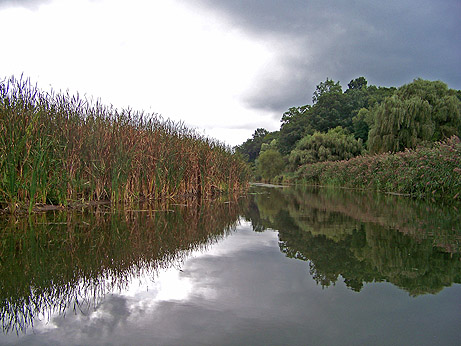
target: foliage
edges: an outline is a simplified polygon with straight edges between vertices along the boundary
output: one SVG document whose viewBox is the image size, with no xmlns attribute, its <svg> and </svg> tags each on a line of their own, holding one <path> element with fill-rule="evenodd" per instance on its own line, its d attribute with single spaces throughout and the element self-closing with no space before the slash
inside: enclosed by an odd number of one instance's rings
<svg viewBox="0 0 461 346">
<path fill-rule="evenodd" d="M 362 117 L 357 116 L 361 109 L 366 109 L 380 103 L 386 97 L 392 94 L 396 88 L 388 88 L 372 86 L 367 87 L 367 81 L 364 77 L 360 77 L 353 80 L 348 84 L 349 88 L 343 93 L 339 82 L 335 82 L 327 78 L 326 82 L 321 82 L 317 87 L 313 99 L 315 104 L 298 107 L 293 107 L 283 114 L 281 127 L 278 139 L 278 144 L 279 150 L 283 155 L 287 155 L 295 148 L 296 144 L 299 140 L 307 135 L 312 135 L 315 131 L 320 132 L 325 132 L 338 126 L 342 127 L 353 133 L 356 139 L 362 139 L 363 143 L 367 142 L 370 123 L 372 123 L 371 119 L 366 120 Z"/>
<path fill-rule="evenodd" d="M 114 202 L 141 199 L 171 198 L 180 195 L 191 194 L 207 197 L 224 190 L 230 192 L 246 187 L 249 176 L 246 164 L 225 145 L 201 136 L 181 124 L 162 120 L 160 116 L 129 110 L 118 110 L 65 94 L 45 93 L 32 86 L 29 81 L 12 79 L 0 81 L 0 207 L 8 206 L 9 212 L 14 212 L 18 207 L 32 209 L 36 203 L 66 204 L 75 201 L 110 200 Z"/>
<path fill-rule="evenodd" d="M 310 123 L 313 129 L 320 132 L 325 132 L 332 128 L 339 126 L 351 130 L 352 128 L 353 104 L 350 102 L 351 94 L 347 94 L 340 92 L 336 92 L 332 93 L 327 93 L 322 95 L 318 100 L 316 104 L 312 107 L 311 112 L 307 115 L 310 119 Z"/>
<path fill-rule="evenodd" d="M 362 76 L 353 80 L 352 79 L 348 85 L 349 90 L 353 90 L 366 89 L 368 81 Z"/>
<path fill-rule="evenodd" d="M 276 134 L 272 132 L 272 133 L 263 128 L 257 128 L 251 138 L 246 141 L 240 145 L 235 147 L 235 151 L 242 155 L 246 158 L 247 162 L 254 163 L 259 154 L 261 150 L 261 146 L 265 143 L 270 143 L 276 136 Z"/>
<path fill-rule="evenodd" d="M 434 82 L 417 79 L 411 83 L 400 87 L 393 96 L 386 98 L 382 103 L 371 110 L 374 118 L 374 123 L 370 131 L 369 148 L 371 152 L 401 151 L 407 148 L 414 148 L 421 143 L 437 141 L 454 135 L 458 135 L 461 131 L 461 102 L 456 96 L 456 92 L 448 88 L 446 84 L 439 81 Z"/>
<path fill-rule="evenodd" d="M 365 108 L 361 108 L 358 112 L 357 115 L 352 118 L 353 126 L 353 131 L 355 139 L 361 139 L 363 143 L 366 143 L 368 139 L 369 128 L 373 125 L 373 118 L 369 110 Z"/>
<path fill-rule="evenodd" d="M 432 198 L 452 201 L 461 200 L 461 142 L 458 137 L 454 136 L 444 141 L 436 143 L 432 148 L 422 147 L 392 154 L 388 153 L 356 157 L 346 161 L 316 163 L 300 167 L 294 180 L 310 184 L 330 185 L 353 188 L 370 188 L 376 190 L 410 195 L 419 198 Z"/>
<path fill-rule="evenodd" d="M 278 175 L 282 172 L 285 166 L 285 162 L 281 154 L 277 151 L 273 149 L 268 149 L 261 153 L 259 157 L 256 162 L 256 168 L 258 173 L 264 180 L 268 181 L 272 179 Z"/>
<path fill-rule="evenodd" d="M 316 89 L 313 94 L 312 101 L 314 104 L 318 102 L 322 96 L 326 95 L 327 94 L 341 94 L 342 90 L 341 86 L 339 82 L 335 82 L 331 79 L 327 78 L 325 82 L 323 82 L 319 83 L 316 87 Z"/>
<path fill-rule="evenodd" d="M 399 88 L 370 86 L 363 76 L 350 81 L 347 89 L 343 92 L 340 83 L 328 78 L 317 86 L 313 96 L 313 104 L 290 108 L 283 114 L 280 131 L 274 134 L 278 151 L 284 156 L 288 165 L 285 169 L 284 177 L 288 181 L 300 176 L 308 182 L 370 188 L 411 194 L 422 197 L 442 195 L 447 191 L 457 191 L 452 189 L 454 182 L 448 178 L 443 178 L 434 171 L 434 179 L 442 179 L 437 188 L 429 191 L 432 181 L 427 187 L 414 185 L 410 178 L 403 182 L 399 175 L 390 174 L 394 180 L 387 177 L 392 164 L 376 167 L 382 176 L 367 176 L 368 181 L 355 184 L 350 182 L 355 179 L 348 170 L 337 164 L 324 163 L 316 165 L 313 163 L 331 160 L 344 160 L 360 154 L 366 150 L 372 153 L 399 152 L 425 145 L 429 151 L 441 149 L 442 144 L 433 144 L 461 134 L 461 91 L 449 89 L 444 82 L 418 79 Z M 350 137 L 342 137 L 331 132 L 338 126 L 348 132 Z M 289 171 L 306 164 L 305 169 L 291 177 Z M 451 168 L 442 163 L 440 174 L 449 174 Z M 457 160 L 451 152 L 446 160 Z M 425 164 L 434 166 L 438 164 L 436 160 Z M 406 165 L 414 165 L 411 157 Z M 401 176 L 408 176 L 402 167 Z M 449 192 L 448 197 L 457 194 Z"/>
<path fill-rule="evenodd" d="M 310 110 L 310 106 L 304 106 L 302 107 L 293 107 L 283 114 L 282 119 L 282 124 L 277 138 L 278 142 L 278 148 L 280 152 L 284 155 L 289 154 L 294 147 L 297 141 L 299 140 L 307 134 L 312 134 L 313 131 L 309 123 L 309 119 L 306 115 L 309 110 Z"/>
<path fill-rule="evenodd" d="M 353 135 L 349 134 L 341 127 L 334 128 L 336 129 L 331 129 L 326 133 L 315 132 L 313 135 L 308 135 L 300 140 L 293 151 L 290 153 L 289 160 L 290 164 L 293 169 L 297 169 L 301 165 L 326 161 L 335 161 L 349 159 L 359 155 L 363 152 L 363 148 L 361 140 L 356 140 Z"/>
<path fill-rule="evenodd" d="M 273 139 L 270 143 L 264 143 L 262 144 L 260 153 L 262 154 L 265 151 L 269 150 L 273 150 L 277 151 L 278 144 L 277 143 L 277 139 Z"/>
</svg>

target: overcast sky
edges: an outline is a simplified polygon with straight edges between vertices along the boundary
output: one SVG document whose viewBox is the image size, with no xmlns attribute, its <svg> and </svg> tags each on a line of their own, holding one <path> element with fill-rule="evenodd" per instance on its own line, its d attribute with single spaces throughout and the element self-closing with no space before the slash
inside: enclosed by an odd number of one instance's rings
<svg viewBox="0 0 461 346">
<path fill-rule="evenodd" d="M 418 78 L 445 81 L 450 88 L 461 89 L 461 0 L 389 0 L 385 1 L 277 0 L 166 0 L 159 1 L 135 0 L 0 0 L 0 22 L 3 31 L 0 58 L 0 79 L 23 74 L 43 89 L 66 90 L 102 100 L 119 108 L 129 107 L 161 115 L 187 124 L 210 136 L 233 145 L 240 144 L 259 127 L 277 131 L 283 111 L 291 107 L 310 103 L 315 86 L 328 77 L 340 82 L 345 90 L 350 80 L 364 75 L 370 84 L 381 86 L 399 86 Z"/>
</svg>

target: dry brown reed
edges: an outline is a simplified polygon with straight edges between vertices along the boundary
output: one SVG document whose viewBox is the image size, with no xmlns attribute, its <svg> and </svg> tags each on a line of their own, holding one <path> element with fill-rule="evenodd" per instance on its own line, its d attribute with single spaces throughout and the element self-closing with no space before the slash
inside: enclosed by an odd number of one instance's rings
<svg viewBox="0 0 461 346">
<path fill-rule="evenodd" d="M 147 199 L 166 199 L 190 195 L 208 199 L 220 192 L 234 193 L 246 188 L 249 177 L 247 166 L 229 147 L 220 142 L 203 136 L 179 123 L 163 119 L 157 114 L 149 114 L 129 109 L 120 110 L 67 93 L 43 92 L 27 80 L 11 78 L 0 82 L 0 205 L 11 213 L 21 207 L 32 211 L 36 203 L 65 205 L 79 201 L 92 201 L 109 200 L 116 203 Z"/>
</svg>

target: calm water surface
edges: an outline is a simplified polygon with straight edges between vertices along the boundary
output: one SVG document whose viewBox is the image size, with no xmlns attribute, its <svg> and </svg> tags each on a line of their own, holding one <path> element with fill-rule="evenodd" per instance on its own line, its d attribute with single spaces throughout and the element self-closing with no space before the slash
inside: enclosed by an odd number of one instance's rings
<svg viewBox="0 0 461 346">
<path fill-rule="evenodd" d="M 128 345 L 461 345 L 461 220 L 456 207 L 417 202 L 402 198 L 342 190 L 325 189 L 253 187 L 248 198 L 207 204 L 173 205 L 160 210 L 145 206 L 122 211 L 100 206 L 85 212 L 59 212 L 14 219 L 0 219 L 0 311 L 3 330 L 0 339 L 1 345 L 98 345 L 103 344 Z"/>
</svg>

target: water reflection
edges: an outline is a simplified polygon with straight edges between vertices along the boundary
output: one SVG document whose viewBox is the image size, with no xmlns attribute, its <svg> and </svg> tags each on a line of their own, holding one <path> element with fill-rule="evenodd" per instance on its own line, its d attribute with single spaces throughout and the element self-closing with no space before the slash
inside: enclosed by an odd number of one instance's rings
<svg viewBox="0 0 461 346">
<path fill-rule="evenodd" d="M 298 187 L 283 189 L 258 188 L 259 193 L 254 194 L 246 215 L 247 219 L 251 221 L 256 232 L 269 228 L 279 230 L 280 248 L 288 257 L 309 261 L 310 273 L 319 285 L 326 287 L 336 283 L 341 275 L 349 288 L 355 291 L 360 291 L 366 283 L 387 281 L 407 291 L 412 296 L 428 293 L 436 293 L 453 283 L 461 283 L 460 229 L 461 221 L 458 210 L 453 206 L 445 208 L 439 205 L 433 205 L 394 196 L 377 195 L 369 192 L 362 192 L 334 189 Z"/>
<path fill-rule="evenodd" d="M 237 200 L 230 203 L 219 203 L 163 206 L 161 211 L 152 206 L 139 206 L 134 210 L 112 210 L 107 206 L 102 205 L 83 212 L 70 211 L 33 215 L 29 217 L 2 219 L 0 226 L 0 313 L 3 331 L 24 331 L 33 324 L 34 318 L 39 317 L 46 318 L 56 312 L 63 314 L 70 307 L 76 311 L 87 311 L 97 305 L 107 292 L 126 290 L 137 278 L 152 277 L 160 269 L 180 263 L 192 251 L 205 248 L 225 235 L 235 226 L 239 216 L 240 206 Z"/>
<path fill-rule="evenodd" d="M 139 206 L 134 210 L 114 210 L 104 205 L 84 212 L 58 212 L 0 221 L 0 310 L 4 334 L 0 336 L 0 344 L 186 344 L 190 345 L 375 344 L 459 344 L 459 299 L 461 291 L 460 281 L 460 218 L 455 209 L 388 196 L 341 190 L 292 188 L 270 189 L 258 187 L 248 197 L 224 203 L 177 205 L 158 207 Z"/>
</svg>

